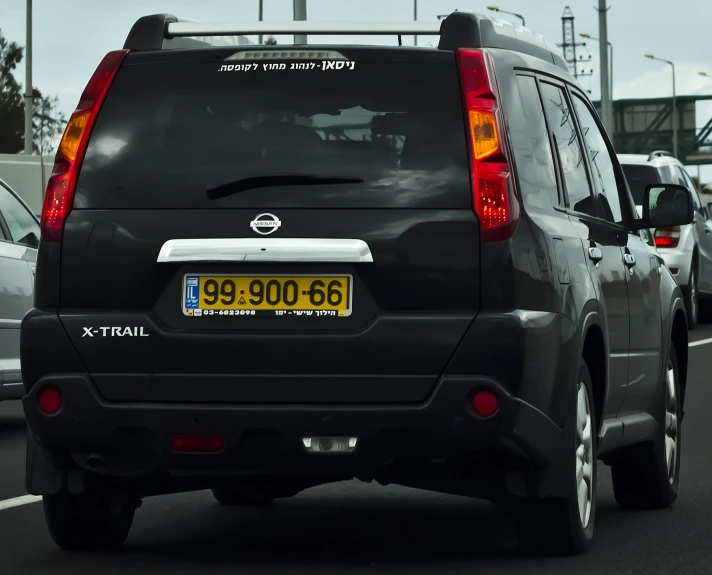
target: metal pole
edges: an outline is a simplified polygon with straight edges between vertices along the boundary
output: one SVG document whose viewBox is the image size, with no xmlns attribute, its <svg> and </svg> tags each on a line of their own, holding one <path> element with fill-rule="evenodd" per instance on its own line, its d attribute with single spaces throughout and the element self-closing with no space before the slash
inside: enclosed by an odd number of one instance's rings
<svg viewBox="0 0 712 575">
<path fill-rule="evenodd" d="M 33 127 L 32 123 L 33 111 L 32 65 L 32 0 L 26 0 L 26 55 L 25 94 L 25 123 L 24 150 L 25 154 L 29 155 L 33 153 Z"/>
<path fill-rule="evenodd" d="M 673 112 L 672 116 L 673 126 L 673 153 L 675 157 L 679 159 L 678 156 L 678 118 L 676 100 L 676 81 L 675 66 L 673 62 L 669 62 L 672 67 L 672 76 L 673 80 L 672 85 L 672 98 Z"/>
<path fill-rule="evenodd" d="M 413 6 L 414 16 L 413 18 L 414 22 L 418 20 L 417 0 L 413 0 Z M 417 46 L 418 44 L 418 37 L 416 34 L 414 37 L 414 45 Z"/>
<path fill-rule="evenodd" d="M 610 86 L 609 86 L 611 97 L 611 104 L 614 100 L 613 91 L 613 79 L 614 75 L 613 62 L 613 46 L 609 41 L 608 45 L 610 50 Z"/>
<path fill-rule="evenodd" d="M 258 5 L 258 19 L 260 22 L 263 21 L 263 0 L 259 0 Z M 261 33 L 259 36 L 259 44 L 262 45 L 263 43 L 263 36 Z"/>
<path fill-rule="evenodd" d="M 602 119 L 609 136 L 613 139 L 612 111 L 611 106 L 609 82 L 608 44 L 607 29 L 607 13 L 606 0 L 599 0 L 598 4 L 599 20 L 599 50 L 601 65 L 600 73 L 601 93 L 601 105 Z"/>
<path fill-rule="evenodd" d="M 307 11 L 306 0 L 293 0 L 293 5 L 294 21 L 307 21 Z M 307 44 L 307 36 L 303 34 L 294 34 L 294 44 Z"/>
</svg>

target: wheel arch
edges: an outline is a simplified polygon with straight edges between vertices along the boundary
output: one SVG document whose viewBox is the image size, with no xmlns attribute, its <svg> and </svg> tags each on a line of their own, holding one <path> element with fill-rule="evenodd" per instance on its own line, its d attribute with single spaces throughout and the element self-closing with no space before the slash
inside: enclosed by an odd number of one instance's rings
<svg viewBox="0 0 712 575">
<path fill-rule="evenodd" d="M 603 420 L 604 407 L 607 395 L 608 383 L 608 343 L 600 317 L 597 312 L 592 312 L 586 316 L 583 323 L 581 333 L 580 355 L 587 364 L 593 385 L 594 408 L 596 419 L 597 431 L 600 431 Z"/>
</svg>

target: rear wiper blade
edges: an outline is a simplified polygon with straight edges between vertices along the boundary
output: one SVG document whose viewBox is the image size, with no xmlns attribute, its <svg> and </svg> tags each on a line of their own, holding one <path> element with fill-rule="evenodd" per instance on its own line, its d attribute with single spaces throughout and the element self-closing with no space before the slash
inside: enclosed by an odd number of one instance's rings
<svg viewBox="0 0 712 575">
<path fill-rule="evenodd" d="M 259 176 L 240 179 L 216 185 L 209 185 L 206 189 L 207 195 L 209 200 L 219 199 L 251 189 L 282 186 L 317 185 L 348 184 L 354 184 L 363 183 L 364 179 L 349 177 L 321 176 L 306 174 L 275 174 L 273 175 Z"/>
</svg>

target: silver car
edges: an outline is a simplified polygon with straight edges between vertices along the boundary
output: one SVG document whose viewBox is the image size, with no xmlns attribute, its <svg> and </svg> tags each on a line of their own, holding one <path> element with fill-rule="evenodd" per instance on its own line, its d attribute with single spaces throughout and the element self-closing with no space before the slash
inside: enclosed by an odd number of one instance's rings
<svg viewBox="0 0 712 575">
<path fill-rule="evenodd" d="M 0 400 L 17 399 L 22 397 L 23 391 L 20 367 L 20 326 L 22 318 L 32 306 L 35 267 L 40 236 L 40 226 L 36 217 L 18 195 L 4 181 L 0 179 Z"/>
<path fill-rule="evenodd" d="M 712 298 L 712 225 L 708 206 L 703 205 L 694 183 L 681 162 L 667 152 L 658 151 L 647 155 L 619 154 L 618 156 L 639 212 L 645 187 L 651 184 L 678 184 L 687 187 L 692 195 L 694 210 L 694 221 L 689 225 L 654 230 L 655 243 L 660 254 L 683 290 L 687 311 L 689 328 L 693 329 L 697 325 L 700 299 Z"/>
</svg>

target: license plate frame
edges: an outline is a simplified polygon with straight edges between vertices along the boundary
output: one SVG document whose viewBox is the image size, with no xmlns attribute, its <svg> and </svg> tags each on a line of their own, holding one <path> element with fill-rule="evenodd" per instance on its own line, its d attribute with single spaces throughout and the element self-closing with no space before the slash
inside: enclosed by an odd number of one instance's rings
<svg viewBox="0 0 712 575">
<path fill-rule="evenodd" d="M 189 317 L 276 317 L 348 317 L 353 313 L 353 275 L 347 273 L 337 274 L 292 274 L 288 273 L 260 274 L 220 273 L 200 273 L 183 273 L 181 280 L 181 308 L 184 316 Z M 311 278 L 328 282 L 329 278 L 344 279 L 348 281 L 347 292 L 347 308 L 343 311 L 330 308 L 321 310 L 309 309 L 270 308 L 260 309 L 251 308 L 243 310 L 233 308 L 227 309 L 209 309 L 201 308 L 198 300 L 198 307 L 187 307 L 188 279 L 198 279 L 198 283 L 194 286 L 198 292 L 197 299 L 201 298 L 200 287 L 200 278 L 212 278 L 248 278 L 252 280 L 262 280 L 266 281 L 270 279 L 283 278 L 295 279 L 300 278 Z M 232 310 L 236 313 L 228 313 Z"/>
</svg>

